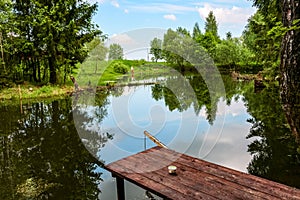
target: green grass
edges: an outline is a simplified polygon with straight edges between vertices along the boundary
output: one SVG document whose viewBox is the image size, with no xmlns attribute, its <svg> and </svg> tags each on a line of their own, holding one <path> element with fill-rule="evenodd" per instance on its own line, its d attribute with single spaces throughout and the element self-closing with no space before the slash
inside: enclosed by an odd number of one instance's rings
<svg viewBox="0 0 300 200">
<path fill-rule="evenodd" d="M 0 101 L 7 100 L 12 100 L 29 99 L 46 98 L 53 97 L 64 96 L 74 90 L 73 86 L 54 86 L 50 85 L 40 86 L 36 86 L 31 84 L 25 83 L 25 84 L 18 86 L 14 86 L 16 87 L 2 89 L 0 93 Z"/>
<path fill-rule="evenodd" d="M 134 67 L 134 74 L 135 78 L 140 79 L 149 76 L 156 76 L 164 74 L 169 72 L 171 68 L 166 67 L 164 63 L 157 63 L 147 62 L 143 60 L 123 60 L 107 61 L 103 61 L 87 60 L 79 66 L 78 72 L 75 76 L 80 87 L 85 87 L 89 85 L 94 86 L 98 86 L 105 85 L 109 82 L 114 83 L 121 79 L 125 76 L 131 76 L 131 71 L 129 70 L 127 74 L 117 73 L 111 65 L 115 62 L 121 62 L 129 68 Z"/>
</svg>

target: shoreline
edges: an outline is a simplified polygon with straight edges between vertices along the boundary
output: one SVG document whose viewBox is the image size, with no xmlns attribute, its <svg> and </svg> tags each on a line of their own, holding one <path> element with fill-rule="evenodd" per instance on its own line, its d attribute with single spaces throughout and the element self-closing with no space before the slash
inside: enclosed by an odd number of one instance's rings
<svg viewBox="0 0 300 200">
<path fill-rule="evenodd" d="M 27 83 L 18 85 L 10 88 L 5 88 L 1 90 L 0 91 L 0 103 L 7 101 L 8 102 L 24 100 L 31 100 L 42 99 L 51 98 L 62 97 L 67 95 L 73 93 L 74 89 L 74 86 L 66 85 L 51 85 L 37 86 L 30 84 L 25 84 Z"/>
<path fill-rule="evenodd" d="M 50 84 L 42 86 L 37 86 L 30 83 L 26 82 L 18 85 L 14 85 L 14 87 L 8 88 L 4 88 L 0 90 L 0 104 L 4 103 L 24 100 L 29 101 L 40 100 L 44 99 L 53 98 L 65 97 L 72 94 L 80 91 L 77 91 L 75 89 L 74 85 L 70 82 L 64 85 L 50 85 Z M 94 88 L 96 91 L 103 90 L 108 90 L 112 88 L 124 86 L 139 85 L 146 84 L 144 83 L 132 83 L 128 82 L 126 83 L 113 85 L 116 83 L 117 79 L 116 80 L 106 81 L 103 81 L 103 83 L 98 85 Z M 228 73 L 233 79 L 248 80 L 263 80 L 262 77 L 255 75 L 251 74 L 241 74 L 232 72 L 234 73 Z M 153 75 L 157 74 L 157 71 L 152 69 L 142 74 L 149 75 L 151 71 Z M 92 89 L 88 87 L 83 87 L 79 90 L 83 91 Z M 142 73 L 141 70 L 136 70 L 136 74 Z M 124 74 L 119 74 L 118 78 L 124 76 Z M 108 82 L 114 83 L 111 85 L 107 85 L 107 81 Z M 160 74 L 165 71 L 159 70 Z M 155 84 L 153 81 L 151 84 Z"/>
</svg>

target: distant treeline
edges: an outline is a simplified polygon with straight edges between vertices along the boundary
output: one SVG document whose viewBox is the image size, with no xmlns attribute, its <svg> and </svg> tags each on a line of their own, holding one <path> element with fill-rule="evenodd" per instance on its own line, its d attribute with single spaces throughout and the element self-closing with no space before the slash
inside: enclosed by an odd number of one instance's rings
<svg viewBox="0 0 300 200">
<path fill-rule="evenodd" d="M 197 22 L 195 23 L 192 33 L 185 28 L 179 27 L 175 30 L 169 29 L 165 34 L 163 39 L 154 38 L 151 42 L 151 50 L 150 52 L 153 56 L 153 61 L 164 59 L 169 63 L 179 68 L 183 71 L 189 68 L 191 57 L 199 56 L 206 59 L 207 55 L 214 61 L 214 64 L 222 69 L 233 70 L 245 73 L 257 73 L 262 70 L 264 75 L 273 80 L 279 74 L 280 52 L 281 41 L 285 32 L 281 20 L 281 12 L 279 2 L 278 1 L 271 3 L 266 2 L 263 7 L 259 5 L 256 13 L 250 17 L 241 37 L 233 37 L 230 31 L 226 33 L 226 38 L 221 39 L 218 33 L 218 28 L 216 19 L 212 10 L 206 19 L 204 32 L 201 31 Z M 255 0 L 254 5 L 257 5 Z M 267 8 L 268 12 L 265 12 Z"/>
</svg>

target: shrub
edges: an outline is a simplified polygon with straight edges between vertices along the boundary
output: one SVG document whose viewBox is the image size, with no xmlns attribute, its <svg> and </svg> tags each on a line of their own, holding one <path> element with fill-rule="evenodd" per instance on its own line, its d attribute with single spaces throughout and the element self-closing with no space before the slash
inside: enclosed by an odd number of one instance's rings
<svg viewBox="0 0 300 200">
<path fill-rule="evenodd" d="M 114 72 L 122 74 L 126 74 L 128 71 L 129 70 L 127 66 L 124 64 L 120 62 L 114 62 L 112 65 L 112 66 L 114 70 Z"/>
</svg>

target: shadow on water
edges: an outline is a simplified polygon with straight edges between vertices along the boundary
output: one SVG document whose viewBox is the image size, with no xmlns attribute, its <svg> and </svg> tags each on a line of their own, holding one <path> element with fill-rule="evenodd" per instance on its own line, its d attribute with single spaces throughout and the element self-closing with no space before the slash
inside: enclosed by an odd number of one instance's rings
<svg viewBox="0 0 300 200">
<path fill-rule="evenodd" d="M 0 199 L 97 199 L 100 192 L 99 188 L 99 184 L 101 180 L 101 173 L 96 171 L 97 166 L 103 164 L 99 160 L 92 156 L 86 149 L 78 136 L 74 123 L 72 109 L 72 101 L 70 97 L 66 99 L 23 105 L 23 114 L 20 114 L 20 110 L 18 106 L 5 106 L 1 107 L 0 128 L 1 132 L 0 143 Z M 102 142 L 102 146 L 106 143 L 110 136 L 108 135 L 100 135 L 90 132 Z M 76 110 L 77 116 L 81 116 L 83 122 L 91 121 L 88 117 Z"/>
</svg>

